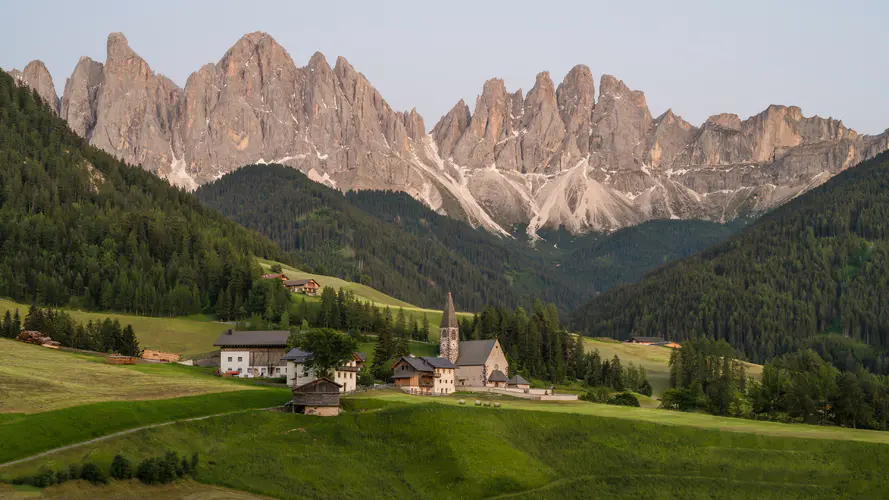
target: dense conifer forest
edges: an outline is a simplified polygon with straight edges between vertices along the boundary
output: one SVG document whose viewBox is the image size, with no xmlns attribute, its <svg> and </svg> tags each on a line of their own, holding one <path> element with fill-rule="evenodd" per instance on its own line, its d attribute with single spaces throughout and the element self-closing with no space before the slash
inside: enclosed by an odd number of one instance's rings
<svg viewBox="0 0 889 500">
<path fill-rule="evenodd" d="M 760 362 L 803 346 L 819 332 L 838 333 L 865 344 L 881 347 L 889 346 L 889 198 L 889 154 L 884 153 L 841 174 L 820 187 L 767 214 L 751 226 L 722 244 L 654 272 L 637 284 L 618 287 L 582 306 L 573 317 L 573 326 L 585 334 L 625 339 L 632 335 L 661 336 L 680 341 L 696 338 L 723 339 L 752 359 Z"/>
<path fill-rule="evenodd" d="M 26 87 L 18 87 L 6 73 L 0 70 L 0 256 L 0 295 L 21 301 L 47 305 L 109 310 L 148 315 L 177 315 L 212 310 L 219 296 L 246 297 L 259 270 L 252 255 L 286 261 L 290 260 L 274 243 L 202 206 L 193 195 L 173 187 L 149 172 L 124 164 L 87 143 L 67 128 L 66 123 L 52 113 L 39 97 Z"/>
<path fill-rule="evenodd" d="M 442 296 L 452 290 L 467 310 L 479 311 L 487 305 L 531 307 L 535 299 L 556 303 L 562 312 L 578 306 L 584 299 L 618 284 L 634 281 L 652 269 L 676 258 L 684 257 L 726 238 L 738 227 L 699 221 L 656 221 L 606 235 L 596 234 L 572 235 L 562 230 L 551 231 L 532 248 L 519 227 L 514 238 L 502 238 L 435 212 L 404 193 L 381 191 L 340 192 L 311 181 L 295 169 L 274 165 L 256 165 L 243 168 L 197 190 L 199 200 L 236 221 L 271 238 L 287 251 L 296 252 L 300 268 L 364 283 L 384 292 L 426 307 L 438 307 Z"/>
</svg>

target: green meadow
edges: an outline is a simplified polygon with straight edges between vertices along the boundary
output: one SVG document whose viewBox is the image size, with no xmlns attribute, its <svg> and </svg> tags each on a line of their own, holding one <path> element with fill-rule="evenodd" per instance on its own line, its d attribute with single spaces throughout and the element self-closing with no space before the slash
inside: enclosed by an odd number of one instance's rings
<svg viewBox="0 0 889 500">
<path fill-rule="evenodd" d="M 334 419 L 267 411 L 257 411 L 154 428 L 59 452 L 36 461 L 1 469 L 0 474 L 8 478 L 35 472 L 39 466 L 60 467 L 87 460 L 107 466 L 118 452 L 136 460 L 172 450 L 182 453 L 199 452 L 205 458 L 195 479 L 201 483 L 279 498 L 499 498 L 554 498 L 601 497 L 636 498 L 793 498 L 879 497 L 889 484 L 885 469 L 889 461 L 889 448 L 883 444 L 841 440 L 807 439 L 750 432 L 726 432 L 683 425 L 664 425 L 632 419 L 596 416 L 579 412 L 529 411 L 509 400 L 502 409 L 438 403 L 438 399 L 414 398 L 412 403 L 352 397 L 345 405 L 352 410 Z"/>
</svg>

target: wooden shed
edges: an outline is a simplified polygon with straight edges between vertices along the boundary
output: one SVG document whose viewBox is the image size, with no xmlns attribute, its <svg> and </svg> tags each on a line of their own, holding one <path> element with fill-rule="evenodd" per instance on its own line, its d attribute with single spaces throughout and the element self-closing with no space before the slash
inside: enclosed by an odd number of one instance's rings
<svg viewBox="0 0 889 500">
<path fill-rule="evenodd" d="M 137 363 L 138 358 L 130 356 L 114 355 L 110 355 L 105 358 L 106 364 L 121 365 L 131 365 Z"/>
<path fill-rule="evenodd" d="M 338 416 L 340 409 L 340 393 L 343 386 L 326 378 L 320 378 L 308 383 L 292 389 L 292 406 L 294 411 L 298 411 L 308 415 L 327 416 Z"/>
</svg>

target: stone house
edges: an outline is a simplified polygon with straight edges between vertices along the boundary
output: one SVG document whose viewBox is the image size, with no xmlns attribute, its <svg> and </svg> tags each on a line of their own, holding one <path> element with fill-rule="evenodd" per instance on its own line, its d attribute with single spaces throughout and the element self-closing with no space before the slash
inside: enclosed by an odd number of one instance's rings
<svg viewBox="0 0 889 500">
<path fill-rule="evenodd" d="M 303 385 L 318 379 L 314 370 L 305 368 L 305 363 L 311 358 L 312 354 L 297 348 L 293 348 L 282 357 L 286 363 L 286 373 L 288 386 L 295 387 Z M 357 381 L 359 372 L 366 362 L 366 353 L 353 352 L 351 357 L 345 364 L 335 369 L 332 381 L 341 386 L 341 392 L 348 393 L 354 392 L 357 388 Z"/>
<path fill-rule="evenodd" d="M 450 360 L 440 357 L 424 357 L 404 356 L 393 365 L 393 377 L 396 386 L 405 389 L 414 394 L 430 394 L 443 395 L 452 394 L 455 389 L 455 375 L 456 367 Z"/>
<path fill-rule="evenodd" d="M 265 377 L 272 378 L 286 376 L 286 362 L 284 358 L 287 341 L 291 333 L 287 330 L 271 331 L 236 331 L 229 329 L 218 338 L 213 346 L 220 347 L 220 363 L 219 367 L 221 374 L 230 373 L 238 377 L 245 378 Z"/>
<path fill-rule="evenodd" d="M 486 340 L 464 341 L 459 343 L 459 355 L 457 359 L 457 387 L 505 387 L 507 380 L 506 373 L 508 373 L 508 361 L 497 338 Z"/>
</svg>

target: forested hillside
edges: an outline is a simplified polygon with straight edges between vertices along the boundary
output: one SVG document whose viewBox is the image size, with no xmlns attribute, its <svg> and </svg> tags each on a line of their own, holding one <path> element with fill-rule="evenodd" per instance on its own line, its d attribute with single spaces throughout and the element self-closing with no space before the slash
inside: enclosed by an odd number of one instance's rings
<svg viewBox="0 0 889 500">
<path fill-rule="evenodd" d="M 436 213 L 404 193 L 378 191 L 340 192 L 314 182 L 295 169 L 273 165 L 256 165 L 242 168 L 200 188 L 196 194 L 201 201 L 247 227 L 258 230 L 279 244 L 286 251 L 297 252 L 298 267 L 322 274 L 329 274 L 369 285 L 381 291 L 426 307 L 440 307 L 445 292 L 452 291 L 463 309 L 479 311 L 487 305 L 531 307 L 535 299 L 555 303 L 564 311 L 575 307 L 596 292 L 634 280 L 655 267 L 676 258 L 684 257 L 728 236 L 734 228 L 701 221 L 660 221 L 622 230 L 611 235 L 593 234 L 578 236 L 554 230 L 552 241 L 542 241 L 532 248 L 523 237 L 503 238 Z"/>
<path fill-rule="evenodd" d="M 889 209 L 889 154 L 884 153 L 847 171 L 822 186 L 773 211 L 736 236 L 700 254 L 671 264 L 645 278 L 637 284 L 618 287 L 589 302 L 575 313 L 572 324 L 586 335 L 627 338 L 631 335 L 659 335 L 678 340 L 700 337 L 726 340 L 757 362 L 797 348 L 818 332 L 837 332 L 874 346 L 889 346 Z"/>
<path fill-rule="evenodd" d="M 115 310 L 150 315 L 171 315 L 197 312 L 213 307 L 222 290 L 239 299 L 246 297 L 259 270 L 252 255 L 287 261 L 291 260 L 277 246 L 258 234 L 241 227 L 213 211 L 202 207 L 195 197 L 137 167 L 128 166 L 92 146 L 69 130 L 66 123 L 51 112 L 44 102 L 28 88 L 16 86 L 12 78 L 0 70 L 0 295 L 26 302 L 91 309 Z"/>
</svg>

